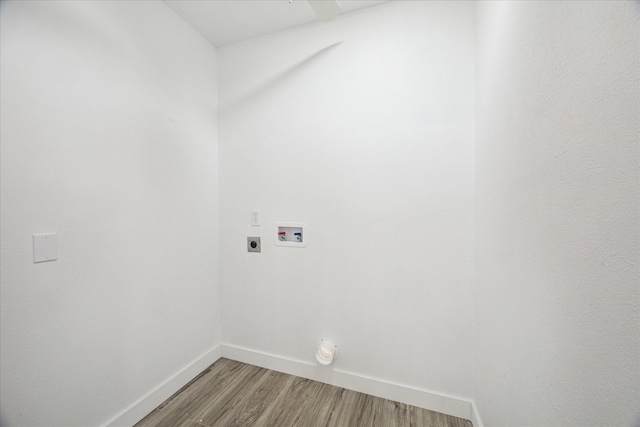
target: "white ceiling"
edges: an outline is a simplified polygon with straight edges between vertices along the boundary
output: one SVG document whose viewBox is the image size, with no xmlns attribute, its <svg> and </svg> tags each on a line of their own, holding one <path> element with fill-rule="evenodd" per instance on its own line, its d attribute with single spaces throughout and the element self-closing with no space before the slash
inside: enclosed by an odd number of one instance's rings
<svg viewBox="0 0 640 427">
<path fill-rule="evenodd" d="M 310 4 L 305 0 L 268 0 L 163 0 L 167 5 L 217 47 L 219 47 L 293 27 L 317 21 L 318 19 Z M 383 3 L 386 1 L 354 0 L 337 0 L 342 14 Z"/>
</svg>

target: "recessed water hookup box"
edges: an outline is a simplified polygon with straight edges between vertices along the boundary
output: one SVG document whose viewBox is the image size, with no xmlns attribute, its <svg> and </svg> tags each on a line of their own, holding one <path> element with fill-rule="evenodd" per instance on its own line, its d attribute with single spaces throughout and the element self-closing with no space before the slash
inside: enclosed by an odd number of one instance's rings
<svg viewBox="0 0 640 427">
<path fill-rule="evenodd" d="M 287 222 L 276 223 L 276 235 L 275 244 L 279 246 L 301 247 L 305 247 L 307 243 L 306 225 L 305 223 Z"/>
</svg>

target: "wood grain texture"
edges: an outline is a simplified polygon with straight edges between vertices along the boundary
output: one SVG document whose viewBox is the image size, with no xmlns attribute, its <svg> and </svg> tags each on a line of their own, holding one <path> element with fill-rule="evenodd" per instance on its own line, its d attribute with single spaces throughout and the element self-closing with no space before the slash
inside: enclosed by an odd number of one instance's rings
<svg viewBox="0 0 640 427">
<path fill-rule="evenodd" d="M 355 426 L 388 427 L 472 427 L 472 423 L 467 420 L 384 399 L 310 380 L 222 358 L 208 368 L 138 423 L 136 427 L 170 426 L 175 427 L 212 427 L 245 426 L 268 427 L 349 427 Z"/>
</svg>

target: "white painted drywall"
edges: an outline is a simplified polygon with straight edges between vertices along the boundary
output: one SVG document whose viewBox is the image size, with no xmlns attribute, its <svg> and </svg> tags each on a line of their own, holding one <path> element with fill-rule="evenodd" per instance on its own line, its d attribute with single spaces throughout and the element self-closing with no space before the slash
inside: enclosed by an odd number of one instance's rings
<svg viewBox="0 0 640 427">
<path fill-rule="evenodd" d="M 1 357 L 1 424 L 11 426 L 85 426 L 102 424 L 220 343 L 219 310 L 216 91 L 216 50 L 161 2 L 47 2 L 1 2 Z M 58 239 L 58 261 L 33 264 L 31 234 L 56 231 Z"/>
<path fill-rule="evenodd" d="M 464 397 L 471 396 L 471 358 L 473 223 L 473 80 L 474 76 L 473 5 L 469 2 L 395 2 L 340 17 L 331 22 L 306 26 L 219 49 L 221 232 L 221 284 L 223 343 L 296 360 L 314 362 L 314 347 L 322 336 L 334 340 L 340 348 L 340 358 L 330 368 Z M 275 225 L 279 221 L 306 222 L 305 249 L 274 246 Z M 262 237 L 262 254 L 247 253 L 246 236 Z M 250 210 L 261 210 L 261 227 L 250 226 Z"/>
<path fill-rule="evenodd" d="M 624 425 L 635 415 L 640 397 L 638 282 L 638 2 L 476 2 L 476 11 L 466 2 L 399 2 L 227 47 L 220 51 L 221 210 L 217 204 L 216 51 L 160 2 L 1 2 L 1 59 L 1 423 L 9 425 L 96 425 L 114 417 L 156 388 L 171 387 L 201 354 L 213 354 L 220 339 L 218 266 L 222 260 L 223 338 L 227 348 L 312 363 L 315 340 L 326 335 L 341 346 L 334 370 L 475 400 L 486 425 Z M 273 246 L 275 221 L 303 221 L 308 224 L 306 249 Z M 31 233 L 58 232 L 59 260 L 41 264 L 32 263 Z M 245 236 L 262 236 L 263 254 L 246 254 Z M 251 209 L 261 209 L 262 227 L 250 227 Z M 472 291 L 474 228 L 476 235 L 476 288 Z M 217 252 L 219 210 L 223 254 Z"/>
<path fill-rule="evenodd" d="M 486 426 L 628 426 L 640 406 L 640 351 L 638 243 L 639 55 L 638 3 L 629 1 L 573 2 L 512 2 L 477 2 L 477 27 L 476 272 L 476 353 L 474 398 Z"/>
</svg>

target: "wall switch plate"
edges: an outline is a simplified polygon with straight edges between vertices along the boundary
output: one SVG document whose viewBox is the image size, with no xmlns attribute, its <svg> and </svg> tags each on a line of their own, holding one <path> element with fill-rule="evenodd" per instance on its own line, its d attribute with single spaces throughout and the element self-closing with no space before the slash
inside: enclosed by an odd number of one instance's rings
<svg viewBox="0 0 640 427">
<path fill-rule="evenodd" d="M 254 226 L 260 226 L 260 211 L 256 210 L 252 210 L 254 211 L 251 211 L 251 225 Z"/>
<path fill-rule="evenodd" d="M 57 233 L 48 233 L 46 234 L 34 234 L 33 237 L 34 263 L 38 263 L 48 261 L 52 261 L 57 259 Z"/>
<path fill-rule="evenodd" d="M 248 252 L 255 252 L 260 253 L 261 251 L 260 237 L 247 237 L 247 248 Z"/>
</svg>

